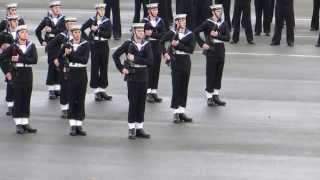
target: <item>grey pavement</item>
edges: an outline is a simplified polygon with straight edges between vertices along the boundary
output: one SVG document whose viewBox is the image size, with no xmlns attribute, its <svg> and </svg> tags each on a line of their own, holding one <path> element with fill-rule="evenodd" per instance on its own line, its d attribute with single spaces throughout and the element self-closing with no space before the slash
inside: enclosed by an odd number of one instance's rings
<svg viewBox="0 0 320 180">
<path fill-rule="evenodd" d="M 188 114 L 195 119 L 194 124 L 176 125 L 171 122 L 172 114 L 170 109 L 171 89 L 170 69 L 163 64 L 161 70 L 159 94 L 164 98 L 163 104 L 147 104 L 145 128 L 151 134 L 153 139 L 131 141 L 127 139 L 127 110 L 128 106 L 126 85 L 111 59 L 109 64 L 110 76 L 109 94 L 114 95 L 113 102 L 94 103 L 92 90 L 88 87 L 85 128 L 89 132 L 87 137 L 68 137 L 68 122 L 59 118 L 59 101 L 48 101 L 45 83 L 47 63 L 43 48 L 39 47 L 38 51 L 40 59 L 38 65 L 34 67 L 34 88 L 31 109 L 31 124 L 40 130 L 38 134 L 19 136 L 14 133 L 14 124 L 11 118 L 5 116 L 6 106 L 4 101 L 5 84 L 0 82 L 0 180 L 104 180 L 108 179 L 117 180 L 131 179 L 136 180 L 192 180 L 196 179 L 209 180 L 318 180 L 320 176 L 320 92 L 319 49 L 314 47 L 319 32 L 309 32 L 312 1 L 296 0 L 296 42 L 294 48 L 286 47 L 285 36 L 280 47 L 269 46 L 272 37 L 255 37 L 256 46 L 247 45 L 243 32 L 238 46 L 227 44 L 227 53 L 222 92 L 222 98 L 228 102 L 226 107 L 207 107 L 204 90 L 205 84 L 205 60 L 198 47 L 192 58 L 192 73 L 189 90 Z M 33 28 L 37 25 L 46 11 L 46 1 L 18 0 L 21 4 L 20 13 Z M 81 23 L 93 14 L 91 7 L 95 1 L 86 1 L 66 0 L 64 14 L 77 16 Z M 124 39 L 128 38 L 128 30 L 132 18 L 133 0 L 121 0 Z M 121 42 L 111 40 L 112 53 Z M 31 38 L 39 45 L 32 31 Z M 0 1 L 1 8 L 6 2 Z M 4 12 L 2 7 L 0 15 Z"/>
</svg>

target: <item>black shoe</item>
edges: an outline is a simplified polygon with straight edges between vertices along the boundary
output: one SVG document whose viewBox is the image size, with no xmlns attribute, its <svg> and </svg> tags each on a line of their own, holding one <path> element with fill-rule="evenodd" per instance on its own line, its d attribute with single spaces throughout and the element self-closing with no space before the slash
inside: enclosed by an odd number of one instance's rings
<svg viewBox="0 0 320 180">
<path fill-rule="evenodd" d="M 95 101 L 99 102 L 104 101 L 104 99 L 101 95 L 101 92 L 97 92 L 99 93 L 95 93 Z"/>
<path fill-rule="evenodd" d="M 289 47 L 294 47 L 294 43 L 291 42 L 289 43 L 288 44 Z"/>
<path fill-rule="evenodd" d="M 312 27 L 311 26 L 310 31 L 317 31 L 319 29 Z"/>
<path fill-rule="evenodd" d="M 136 139 L 136 129 L 129 129 L 128 135 L 128 139 L 132 139 L 132 140 Z"/>
<path fill-rule="evenodd" d="M 161 103 L 162 102 L 162 98 L 158 97 L 159 96 L 155 93 L 153 93 L 151 94 L 153 98 L 156 103 Z"/>
<path fill-rule="evenodd" d="M 250 45 L 254 45 L 255 43 L 252 41 L 248 41 L 249 46 Z"/>
<path fill-rule="evenodd" d="M 24 134 L 25 132 L 24 127 L 23 129 L 23 125 L 16 125 L 16 133 L 19 134 Z"/>
<path fill-rule="evenodd" d="M 24 132 L 28 133 L 32 133 L 33 134 L 37 133 L 37 129 L 32 128 L 28 123 L 27 125 L 23 125 Z"/>
<path fill-rule="evenodd" d="M 62 94 L 61 93 L 60 90 L 55 90 L 54 92 L 57 98 L 58 97 Z"/>
<path fill-rule="evenodd" d="M 176 112 L 173 116 L 173 122 L 177 124 L 181 123 L 182 121 L 180 118 L 179 114 L 177 113 Z"/>
<path fill-rule="evenodd" d="M 69 135 L 72 136 L 76 136 L 77 134 L 77 127 L 75 126 L 71 126 Z"/>
<path fill-rule="evenodd" d="M 320 47 L 320 44 L 316 44 L 315 47 Z"/>
<path fill-rule="evenodd" d="M 62 110 L 62 113 L 61 118 L 66 119 L 68 118 L 68 110 Z"/>
<path fill-rule="evenodd" d="M 154 97 L 151 93 L 147 93 L 146 100 L 147 102 L 151 103 L 155 103 L 156 101 L 154 98 Z"/>
<path fill-rule="evenodd" d="M 87 134 L 86 131 L 83 131 L 82 126 L 78 126 L 77 125 L 76 130 L 77 135 L 84 136 L 88 135 Z"/>
<path fill-rule="evenodd" d="M 111 101 L 112 100 L 112 96 L 109 95 L 105 92 L 100 92 L 100 96 L 105 100 L 107 101 Z"/>
<path fill-rule="evenodd" d="M 207 104 L 210 108 L 211 107 L 215 105 L 215 103 L 212 97 L 210 98 L 208 98 L 207 100 Z"/>
<path fill-rule="evenodd" d="M 12 116 L 13 111 L 13 107 L 8 107 L 8 112 L 6 112 L 7 117 L 8 116 Z"/>
<path fill-rule="evenodd" d="M 179 113 L 179 116 L 181 120 L 182 121 L 188 123 L 192 123 L 193 121 L 193 119 L 189 117 L 187 117 L 185 113 L 181 113 L 180 115 Z"/>
<path fill-rule="evenodd" d="M 144 130 L 145 129 L 136 129 L 136 136 L 137 138 L 141 138 L 150 139 L 151 137 L 151 135 L 146 133 Z"/>
<path fill-rule="evenodd" d="M 256 31 L 255 36 L 260 36 L 262 34 L 257 32 Z"/>
<path fill-rule="evenodd" d="M 279 43 L 273 42 L 269 45 L 274 46 L 279 46 L 281 44 Z"/>
<path fill-rule="evenodd" d="M 230 40 L 230 44 L 237 44 L 239 42 L 236 42 L 232 40 L 231 42 Z"/>
<path fill-rule="evenodd" d="M 57 97 L 55 93 L 55 91 L 49 91 L 49 98 L 50 100 L 54 100 L 58 98 Z"/>
<path fill-rule="evenodd" d="M 213 95 L 212 100 L 213 98 L 214 103 L 219 106 L 225 106 L 226 104 L 226 102 L 220 100 L 219 96 L 217 95 Z"/>
<path fill-rule="evenodd" d="M 269 37 L 270 35 L 270 33 L 266 32 L 268 33 L 264 33 L 266 34 L 264 35 Z"/>
</svg>

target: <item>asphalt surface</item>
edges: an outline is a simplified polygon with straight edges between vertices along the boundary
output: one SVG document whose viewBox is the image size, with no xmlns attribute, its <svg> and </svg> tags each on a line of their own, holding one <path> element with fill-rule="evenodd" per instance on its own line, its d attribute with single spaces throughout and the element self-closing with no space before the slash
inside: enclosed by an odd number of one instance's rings
<svg viewBox="0 0 320 180">
<path fill-rule="evenodd" d="M 107 179 L 122 180 L 127 179 L 156 180 L 160 179 L 207 180 L 318 180 L 320 176 L 320 103 L 320 73 L 319 69 L 320 50 L 314 47 L 319 32 L 309 32 L 312 1 L 300 0 L 296 2 L 296 40 L 294 48 L 287 47 L 284 38 L 280 47 L 270 47 L 271 37 L 255 37 L 256 46 L 248 45 L 242 32 L 239 44 L 235 45 L 227 44 L 227 53 L 221 97 L 228 102 L 226 107 L 207 107 L 204 90 L 205 86 L 205 60 L 198 49 L 192 57 L 192 74 L 190 82 L 187 112 L 196 121 L 192 124 L 176 125 L 171 122 L 172 114 L 170 107 L 171 91 L 170 69 L 163 64 L 161 68 L 159 95 L 165 99 L 162 104 L 147 104 L 145 129 L 152 135 L 152 139 L 131 141 L 127 139 L 127 89 L 122 77 L 116 69 L 111 58 L 109 63 L 110 77 L 110 86 L 107 92 L 114 97 L 111 102 L 95 103 L 92 90 L 88 87 L 85 128 L 88 133 L 87 137 L 68 137 L 68 122 L 59 118 L 60 112 L 59 101 L 48 101 L 45 83 L 47 63 L 43 48 L 39 47 L 38 51 L 40 59 L 38 65 L 34 67 L 34 85 L 31 109 L 31 122 L 34 127 L 39 129 L 39 133 L 35 135 L 16 136 L 13 120 L 5 115 L 6 105 L 4 101 L 5 91 L 5 83 L 0 83 L 0 125 L 0 180 L 103 180 Z M 46 1 L 19 0 L 21 14 L 33 30 L 46 12 Z M 66 15 L 76 15 L 82 23 L 92 15 L 93 1 L 83 1 L 69 0 L 64 3 Z M 123 40 L 128 37 L 128 29 L 133 16 L 133 0 L 121 0 L 123 32 Z M 121 42 L 110 40 L 112 52 Z M 31 29 L 31 38 L 39 45 Z M 1 8 L 6 2 L 0 1 Z M 3 17 L 3 7 L 0 12 Z"/>
</svg>

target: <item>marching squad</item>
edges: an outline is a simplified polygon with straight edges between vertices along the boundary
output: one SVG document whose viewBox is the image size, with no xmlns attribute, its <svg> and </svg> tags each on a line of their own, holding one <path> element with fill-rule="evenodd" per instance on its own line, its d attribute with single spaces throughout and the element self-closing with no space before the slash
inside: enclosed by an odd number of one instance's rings
<svg viewBox="0 0 320 180">
<path fill-rule="evenodd" d="M 76 17 L 67 17 L 62 14 L 62 1 L 50 1 L 48 5 L 48 13 L 40 22 L 35 31 L 36 36 L 39 42 L 45 49 L 48 64 L 46 84 L 48 88 L 48 99 L 52 100 L 59 99 L 61 108 L 61 118 L 68 119 L 70 136 L 86 136 L 87 132 L 83 128 L 85 117 L 85 102 L 88 84 L 93 89 L 95 102 L 111 101 L 112 97 L 108 90 L 109 82 L 108 71 L 110 56 L 116 67 L 123 76 L 127 85 L 129 106 L 128 111 L 128 139 L 144 138 L 148 139 L 152 136 L 144 128 L 145 103 L 161 103 L 163 99 L 159 96 L 158 85 L 162 60 L 171 70 L 172 88 L 171 107 L 173 114 L 173 123 L 191 123 L 195 120 L 187 115 L 188 90 L 192 63 L 192 55 L 197 45 L 203 50 L 203 54 L 206 61 L 206 84 L 205 91 L 207 106 L 226 106 L 226 102 L 219 96 L 221 90 L 225 60 L 225 43 L 238 44 L 242 25 L 248 44 L 255 45 L 254 36 L 270 36 L 272 22 L 275 16 L 274 33 L 270 45 L 275 46 L 280 45 L 282 30 L 286 25 L 287 46 L 293 47 L 295 22 L 293 0 L 253 0 L 234 0 L 233 18 L 230 14 L 232 0 L 215 0 L 213 4 L 212 0 L 176 0 L 176 15 L 172 14 L 172 0 L 135 0 L 133 23 L 131 27 L 131 38 L 125 41 L 110 55 L 109 41 L 113 36 L 114 40 L 121 40 L 121 28 L 119 0 L 105 0 L 104 3 L 98 3 L 93 6 L 95 13 L 80 26 Z M 6 85 L 7 116 L 12 116 L 17 134 L 38 133 L 30 124 L 30 103 L 33 86 L 33 67 L 38 61 L 36 44 L 30 41 L 27 23 L 17 12 L 18 3 L 7 3 L 6 8 L 6 15 L 0 23 L 0 66 L 4 74 Z M 315 31 L 319 29 L 319 10 L 320 4 L 318 0 L 314 0 L 314 8 L 310 30 Z M 251 4 L 254 4 L 256 16 L 254 29 L 251 20 Z M 87 65 L 90 58 L 91 62 L 90 76 L 88 80 Z M 315 46 L 320 47 L 320 36 Z M 142 9 L 144 15 L 139 17 Z"/>
</svg>

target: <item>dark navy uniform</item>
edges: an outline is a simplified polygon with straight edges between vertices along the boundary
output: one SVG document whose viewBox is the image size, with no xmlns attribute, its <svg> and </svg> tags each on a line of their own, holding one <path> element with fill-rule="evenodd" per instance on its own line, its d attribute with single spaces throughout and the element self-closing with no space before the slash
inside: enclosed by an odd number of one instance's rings
<svg viewBox="0 0 320 180">
<path fill-rule="evenodd" d="M 275 15 L 276 15 L 275 19 L 275 23 L 274 36 L 273 36 L 271 45 L 280 45 L 282 31 L 284 24 L 286 24 L 287 38 L 287 42 L 288 46 L 293 46 L 294 44 L 294 30 L 295 26 L 294 7 L 294 1 L 292 0 L 277 0 L 276 2 L 276 6 Z"/>
<path fill-rule="evenodd" d="M 57 16 L 59 17 L 54 17 L 50 14 L 47 15 L 40 23 L 38 27 L 36 28 L 35 32 L 40 44 L 43 44 L 45 41 L 48 45 L 48 42 L 52 40 L 60 33 L 66 30 L 65 23 L 65 16 L 61 15 Z M 59 74 L 58 69 L 54 63 L 54 60 L 57 56 L 59 49 L 54 49 L 46 48 L 46 50 L 48 57 L 48 71 L 46 83 L 49 89 L 49 98 L 52 99 L 56 99 L 60 94 L 60 89 Z M 43 38 L 42 34 L 42 31 L 46 26 L 51 28 L 51 32 L 46 32 Z"/>
<path fill-rule="evenodd" d="M 239 39 L 240 31 L 240 23 L 242 26 L 245 30 L 247 41 L 250 44 L 254 44 L 253 41 L 253 34 L 251 20 L 251 0 L 236 0 L 234 4 L 234 11 L 232 21 L 233 32 L 232 41 L 231 43 L 238 43 Z"/>
<path fill-rule="evenodd" d="M 28 41 L 26 45 L 20 45 L 16 43 L 13 44 L 0 55 L 0 61 L 3 63 L 7 63 L 5 70 L 5 74 L 11 71 L 11 74 L 13 74 L 13 93 L 14 97 L 13 118 L 16 124 L 17 132 L 18 134 L 29 133 L 35 133 L 38 131 L 29 126 L 30 108 L 30 103 L 32 91 L 33 83 L 33 78 L 32 65 L 36 64 L 38 60 L 37 50 L 35 44 Z M 8 65 L 9 62 L 4 60 L 10 60 L 12 56 L 17 56 L 15 55 L 19 55 L 19 59 L 17 63 L 13 63 Z"/>
<path fill-rule="evenodd" d="M 175 47 L 171 46 L 167 49 L 167 53 L 171 56 L 170 64 L 172 72 L 171 71 L 172 81 L 172 92 L 171 107 L 174 111 L 174 123 L 187 122 L 192 122 L 192 119 L 185 115 L 185 110 L 187 103 L 188 89 L 190 76 L 191 66 L 191 61 L 190 56 L 193 52 L 195 47 L 195 41 L 194 34 L 189 30 L 187 28 L 185 32 L 180 32 L 177 30 L 171 30 L 162 38 L 161 43 L 169 39 L 170 41 L 174 40 L 178 40 L 179 42 L 178 46 Z"/>
<path fill-rule="evenodd" d="M 113 57 L 115 63 L 117 68 L 121 73 L 125 69 L 129 69 L 129 74 L 124 77 L 127 82 L 128 91 L 129 109 L 128 115 L 129 133 L 129 138 L 133 140 L 136 136 L 139 137 L 150 138 L 150 135 L 145 134 L 143 128 L 145 109 L 146 93 L 147 89 L 148 75 L 148 67 L 153 65 L 153 55 L 151 45 L 148 41 L 144 41 L 141 43 L 137 43 L 133 40 L 127 40 L 114 52 Z M 126 60 L 125 63 L 121 63 L 120 57 L 124 54 L 128 54 L 129 53 L 134 55 L 134 60 L 132 61 Z"/>
<path fill-rule="evenodd" d="M 96 16 L 86 21 L 83 25 L 81 29 L 83 38 L 90 42 L 91 52 L 91 72 L 90 87 L 95 90 L 95 101 L 111 100 L 112 97 L 106 94 L 105 90 L 108 85 L 108 72 L 109 52 L 109 48 L 108 39 L 110 39 L 112 32 L 112 27 L 111 22 L 108 18 L 104 17 L 98 20 Z M 98 26 L 98 30 L 95 32 L 91 30 L 88 36 L 84 31 L 92 26 L 93 26 Z"/>
<path fill-rule="evenodd" d="M 76 44 L 72 39 L 70 42 L 72 49 L 71 54 L 62 57 L 63 59 L 68 58 L 64 61 L 68 61 L 70 69 L 69 74 L 69 94 L 68 92 L 69 98 L 69 109 L 68 116 L 71 129 L 70 136 L 81 135 L 86 135 L 86 132 L 82 131 L 82 125 L 85 118 L 85 101 L 87 86 L 88 79 L 87 78 L 87 70 L 86 66 L 88 62 L 90 50 L 89 43 L 85 40 L 81 38 L 80 44 Z"/>
<path fill-rule="evenodd" d="M 150 41 L 153 52 L 153 66 L 149 66 L 149 76 L 147 101 L 150 102 L 160 102 L 163 100 L 157 96 L 157 92 L 159 79 L 160 69 L 163 50 L 163 49 L 160 42 L 161 37 L 163 36 L 166 31 L 166 28 L 164 22 L 161 17 L 156 17 L 156 19 L 151 21 L 150 17 L 142 19 L 142 22 L 145 23 L 145 29 L 147 29 L 152 30 L 152 34 L 151 37 L 146 38 Z"/>
<path fill-rule="evenodd" d="M 204 22 L 197 28 L 196 28 L 194 32 L 196 36 L 197 42 L 201 48 L 205 43 L 211 47 L 204 52 L 206 59 L 206 90 L 208 101 L 208 105 L 211 106 L 214 104 L 221 105 L 225 105 L 225 102 L 220 101 L 218 94 L 221 88 L 221 84 L 224 66 L 225 60 L 225 47 L 224 42 L 228 42 L 230 39 L 230 32 L 228 26 L 226 22 L 221 20 L 215 21 L 212 17 Z M 216 37 L 211 36 L 211 31 L 218 31 L 218 36 Z M 203 32 L 205 37 L 205 41 L 200 36 L 200 32 Z"/>
</svg>

